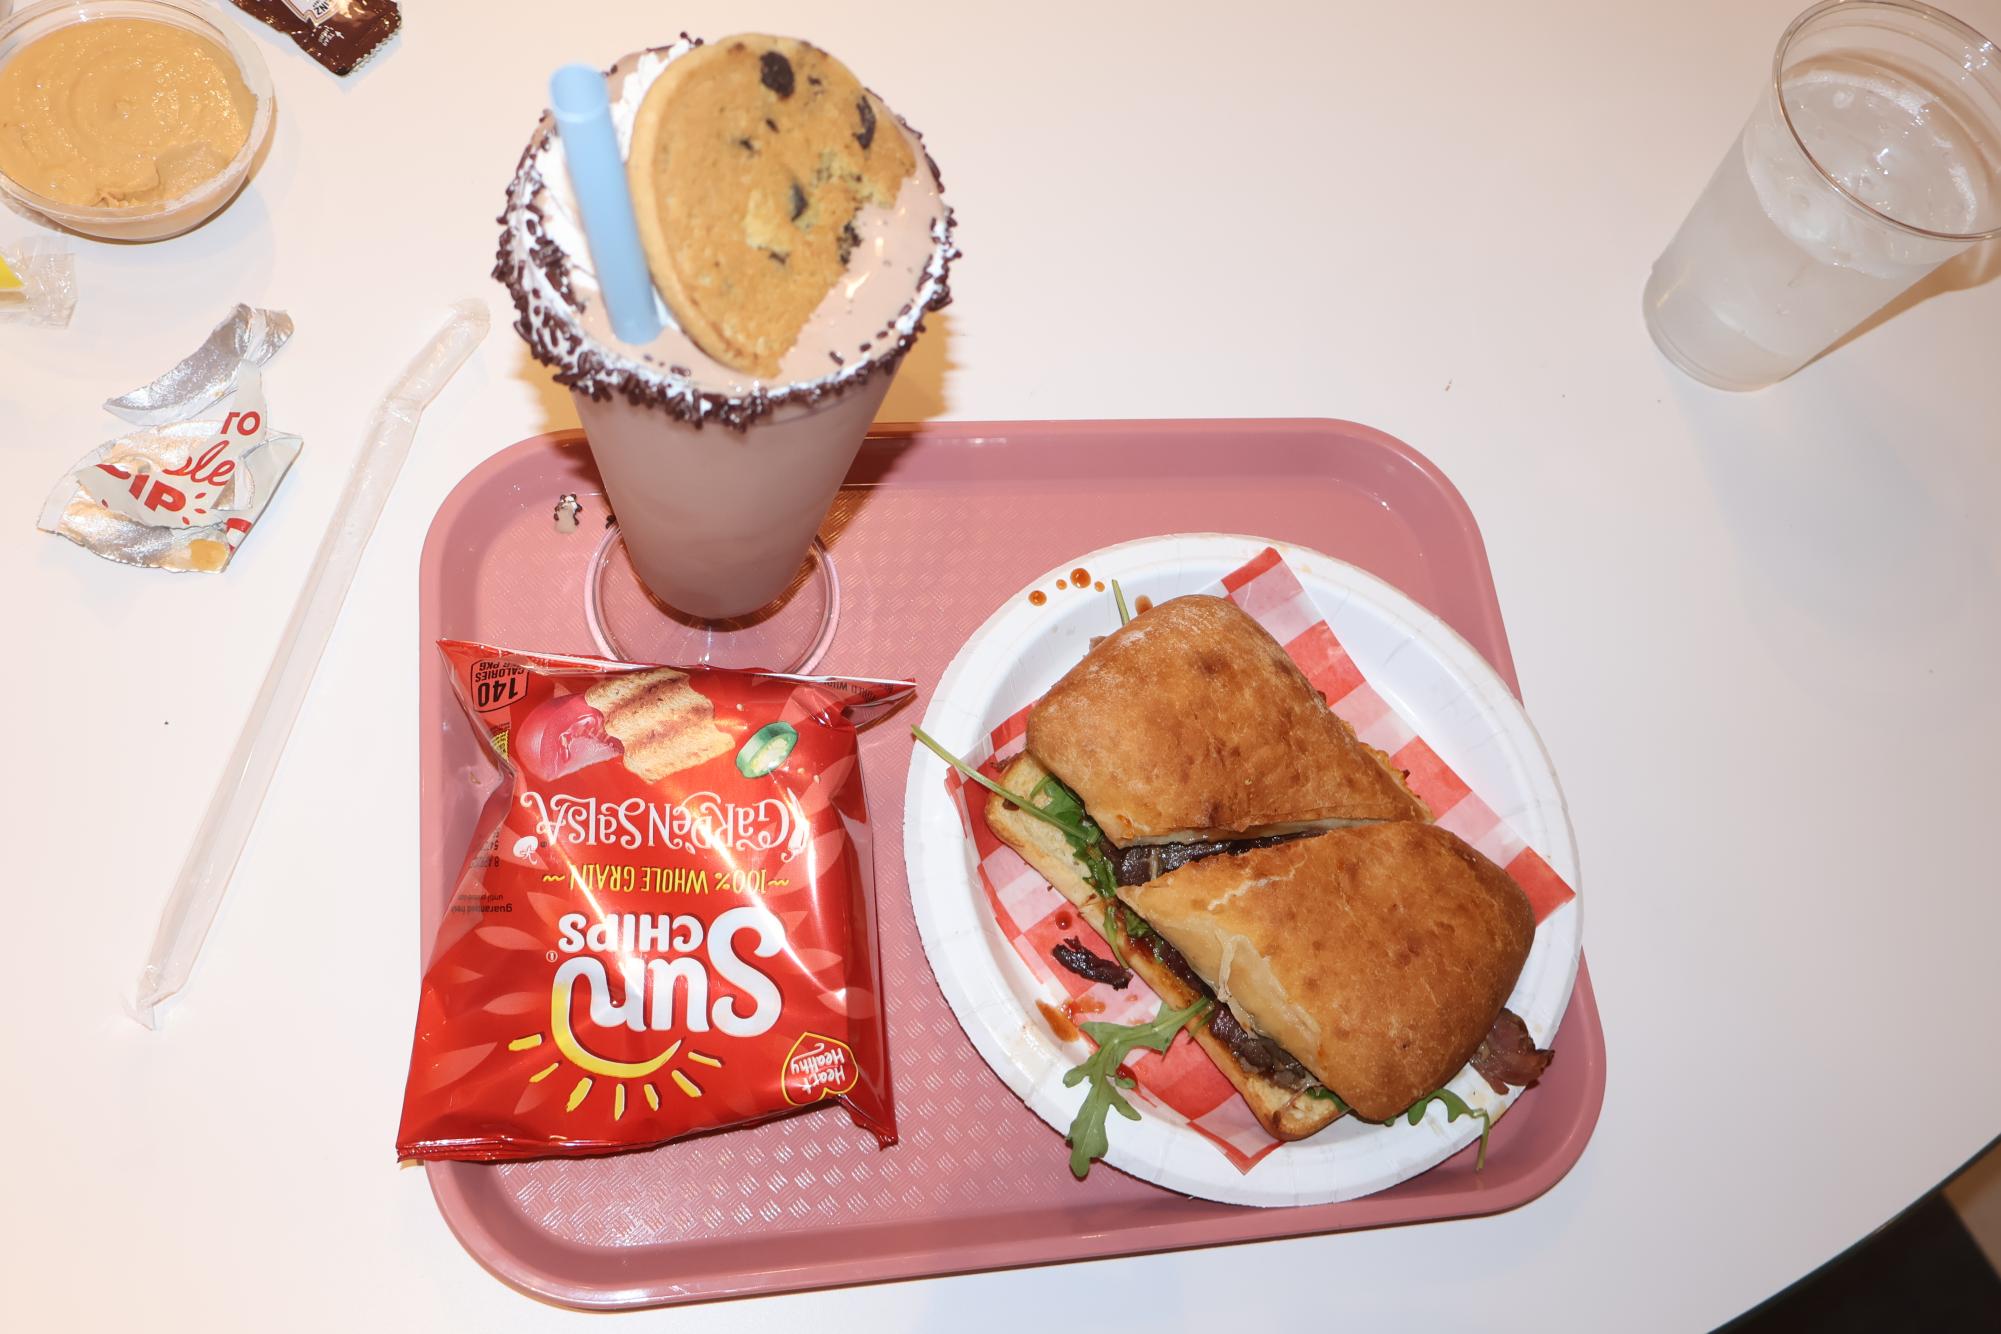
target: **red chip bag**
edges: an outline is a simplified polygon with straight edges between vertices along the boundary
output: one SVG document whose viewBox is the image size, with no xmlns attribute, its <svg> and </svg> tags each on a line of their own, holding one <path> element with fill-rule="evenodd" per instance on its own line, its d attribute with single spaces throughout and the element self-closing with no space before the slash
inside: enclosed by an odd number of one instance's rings
<svg viewBox="0 0 2001 1334">
<path fill-rule="evenodd" d="M 854 723 L 910 695 L 914 683 L 634 666 L 441 640 L 460 701 L 501 762 L 505 782 L 486 807 L 426 966 L 398 1145 L 400 1158 L 492 1160 L 599 1153 L 650 1145 L 833 1101 L 886 1146 L 896 1139 L 881 1002 L 871 858 Z"/>
</svg>

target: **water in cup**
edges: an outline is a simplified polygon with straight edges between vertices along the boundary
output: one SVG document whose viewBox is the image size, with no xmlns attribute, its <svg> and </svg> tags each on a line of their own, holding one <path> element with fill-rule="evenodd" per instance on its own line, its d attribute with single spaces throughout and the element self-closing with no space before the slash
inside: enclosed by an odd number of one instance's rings
<svg viewBox="0 0 2001 1334">
<path fill-rule="evenodd" d="M 1997 221 L 1996 128 L 1953 78 L 1936 78 L 1898 52 L 1871 53 L 1850 47 L 1811 54 L 1786 66 L 1774 97 L 1767 95 L 1655 267 L 1644 298 L 1648 324 L 1663 352 L 1695 377 L 1728 389 L 1756 388 L 1788 376 Z"/>
</svg>

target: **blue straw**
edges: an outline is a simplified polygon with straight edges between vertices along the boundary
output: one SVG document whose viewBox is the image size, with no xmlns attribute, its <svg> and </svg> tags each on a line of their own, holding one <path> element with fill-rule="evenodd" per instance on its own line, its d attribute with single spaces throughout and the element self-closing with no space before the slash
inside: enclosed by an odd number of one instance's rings
<svg viewBox="0 0 2001 1334">
<path fill-rule="evenodd" d="M 637 231 L 626 173 L 610 118 L 606 81 L 598 70 L 582 63 L 561 67 L 550 80 L 551 101 L 597 275 L 615 334 L 627 344 L 648 343 L 661 332 L 650 275 Z"/>
</svg>

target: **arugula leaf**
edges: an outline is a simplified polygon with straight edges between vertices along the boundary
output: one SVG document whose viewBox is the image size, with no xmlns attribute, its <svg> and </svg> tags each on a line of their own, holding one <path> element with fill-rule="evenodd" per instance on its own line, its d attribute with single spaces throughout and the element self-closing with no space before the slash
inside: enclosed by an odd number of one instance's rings
<svg viewBox="0 0 2001 1334">
<path fill-rule="evenodd" d="M 1099 845 L 1101 831 L 1084 809 L 1080 798 L 1052 775 L 1043 778 L 1029 794 L 1029 804 L 1042 803 L 1037 809 L 1058 819 L 1074 852 L 1083 866 L 1094 891 L 1101 899 L 1116 899 L 1116 877 L 1110 862 Z"/>
<path fill-rule="evenodd" d="M 1406 1124 L 1413 1126 L 1419 1123 L 1433 1101 L 1445 1107 L 1449 1124 L 1464 1116 L 1477 1117 L 1482 1123 L 1479 1151 L 1476 1160 L 1476 1172 L 1483 1170 L 1489 1135 L 1494 1120 L 1488 1111 L 1472 1107 L 1448 1088 L 1442 1088 L 1416 1101 L 1405 1114 Z"/>
<path fill-rule="evenodd" d="M 1114 962 L 1131 972 L 1131 965 L 1124 952 L 1121 943 L 1121 933 L 1115 926 L 1114 911 L 1112 905 L 1106 905 L 1101 926 L 1101 932 L 1111 952 Z"/>
<path fill-rule="evenodd" d="M 1095 845 L 1099 830 L 1084 808 L 1080 798 L 1053 775 L 1045 775 L 1029 793 L 1030 802 L 1041 802 L 1039 809 L 1061 822 L 1072 839 L 1084 839 Z"/>
<path fill-rule="evenodd" d="M 1095 824 L 1089 824 L 1089 832 L 1035 804 L 1026 797 L 1005 788 L 967 764 L 947 750 L 920 727 L 914 725 L 911 730 L 914 737 L 962 775 L 1057 828 L 1076 846 L 1078 840 L 1095 841 L 1097 830 Z M 1081 814 L 1082 808 L 1080 803 L 1076 810 Z"/>
<path fill-rule="evenodd" d="M 1065 831 L 1073 853 L 1085 872 L 1085 877 L 1103 905 L 1102 933 L 1118 966 L 1131 969 L 1122 949 L 1122 937 L 1133 937 L 1133 923 L 1143 923 L 1134 911 L 1119 902 L 1116 894 L 1117 884 L 1114 869 L 1100 846 L 1100 831 L 1085 811 L 1079 797 L 1052 775 L 1044 777 L 1030 793 L 1030 803 L 1043 802 L 1041 809 L 1058 817 L 1079 831 L 1074 834 Z"/>
<path fill-rule="evenodd" d="M 1044 777 L 1027 796 L 1008 790 L 953 755 L 920 728 L 912 726 L 913 736 L 963 775 L 1059 830 L 1069 845 L 1094 893 L 1104 905 L 1103 933 L 1119 966 L 1129 966 L 1120 947 L 1120 932 L 1114 924 L 1114 910 L 1119 907 L 1115 872 L 1100 846 L 1101 832 L 1076 795 L 1052 775 Z M 1129 909 L 1123 909 L 1129 921 L 1139 920 Z"/>
<path fill-rule="evenodd" d="M 1164 1001 L 1152 1022 L 1140 1026 L 1088 1021 L 1079 1026 L 1099 1046 L 1089 1059 L 1064 1074 L 1066 1088 L 1089 1080 L 1087 1095 L 1065 1138 L 1071 1146 L 1070 1170 L 1080 1181 L 1087 1176 L 1091 1163 L 1109 1151 L 1106 1114 L 1114 1110 L 1127 1119 L 1137 1121 L 1141 1117 L 1118 1090 L 1135 1087 L 1135 1081 L 1117 1072 L 1132 1050 L 1143 1047 L 1164 1054 L 1183 1027 L 1205 1014 L 1214 1002 L 1201 997 L 1184 1010 L 1170 1010 Z"/>
<path fill-rule="evenodd" d="M 1118 580 L 1114 579 L 1110 581 L 1122 627 L 1129 622 L 1131 617 L 1123 592 Z"/>
</svg>

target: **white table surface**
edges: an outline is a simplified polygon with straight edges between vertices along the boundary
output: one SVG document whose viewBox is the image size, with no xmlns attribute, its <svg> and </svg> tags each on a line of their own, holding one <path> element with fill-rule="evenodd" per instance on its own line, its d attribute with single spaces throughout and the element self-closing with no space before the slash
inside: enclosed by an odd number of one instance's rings
<svg viewBox="0 0 2001 1334">
<path fill-rule="evenodd" d="M 885 418 L 1337 415 L 1383 427 L 1432 457 L 1459 485 L 1482 525 L 1526 698 L 1565 780 L 1586 865 L 1587 947 L 1611 1054 L 1605 1111 L 1583 1161 L 1546 1196 L 1507 1216 L 1236 1248 L 1226 1262 L 1185 1254 L 779 1297 L 620 1318 L 672 1329 L 1020 1329 L 1144 1308 L 1155 1326 L 1202 1330 L 1311 1310 L 1352 1327 L 1699 1328 L 1733 1316 L 1824 1262 L 1933 1186 L 2001 1129 L 2000 994 L 1989 975 L 2001 914 L 1989 845 L 2001 734 L 2001 283 L 1938 294 L 1775 390 L 1734 397 L 1688 383 L 1656 356 L 1638 314 L 1644 275 L 1748 110 L 1791 0 L 1696 0 L 1669 6 L 1483 4 L 1091 5 L 745 5 L 412 0 L 399 44 L 344 83 L 252 23 L 280 96 L 273 152 L 246 194 L 209 227 L 150 247 L 76 243 L 82 302 L 65 332 L 0 327 L 0 458 L 16 492 L 0 530 L 10 847 L 0 904 L 8 945 L 0 973 L 0 1310 L 9 1329 L 555 1329 L 587 1321 L 507 1289 L 446 1232 L 421 1173 L 389 1162 L 416 993 L 415 566 L 427 520 L 457 479 L 496 448 L 575 417 L 515 336 L 491 267 L 501 192 L 560 60 L 605 60 L 675 33 L 767 28 L 826 42 L 927 133 L 963 222 L 956 299 L 890 395 Z M 266 373 L 274 423 L 307 437 L 304 460 L 226 577 L 173 577 L 105 564 L 31 526 L 43 490 L 116 425 L 96 405 L 169 366 L 237 300 L 290 310 L 300 332 Z M 118 1008 L 378 394 L 453 299 L 485 297 L 497 329 L 431 412 L 365 561 L 191 990 L 152 1035 Z M 0 213 L 0 243 L 35 227 Z"/>
</svg>

